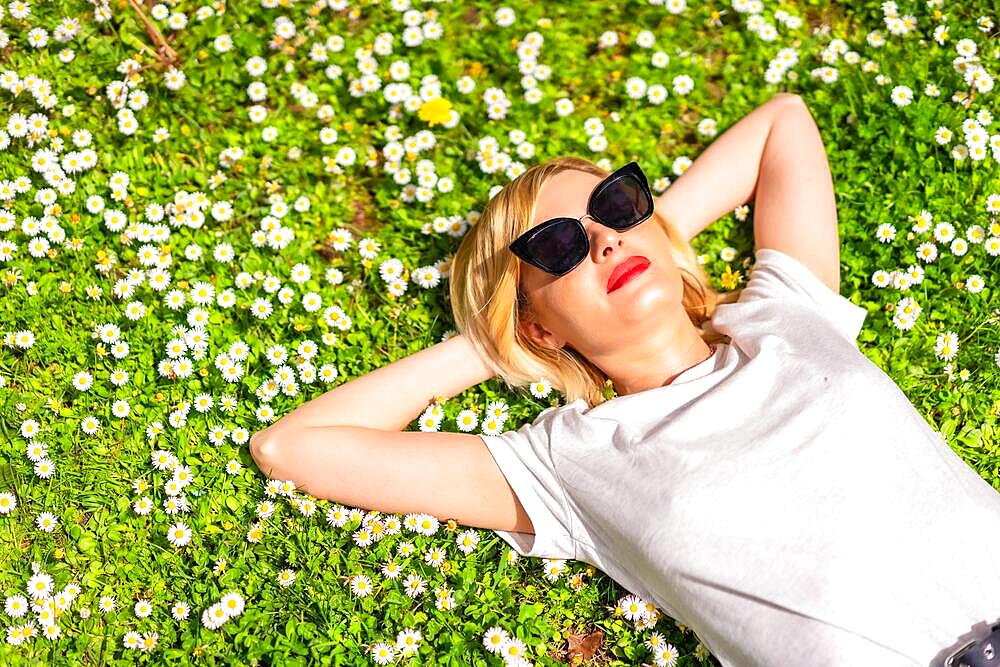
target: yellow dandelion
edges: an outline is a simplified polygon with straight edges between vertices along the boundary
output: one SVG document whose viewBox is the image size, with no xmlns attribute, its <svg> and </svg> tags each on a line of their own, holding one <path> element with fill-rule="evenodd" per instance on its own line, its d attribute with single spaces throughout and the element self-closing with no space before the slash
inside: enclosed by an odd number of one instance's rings
<svg viewBox="0 0 1000 667">
<path fill-rule="evenodd" d="M 721 284 L 725 289 L 730 290 L 735 289 L 742 281 L 742 274 L 738 271 L 733 272 L 730 266 L 727 265 L 727 267 L 721 278 Z"/>
<path fill-rule="evenodd" d="M 451 118 L 452 105 L 448 100 L 439 97 L 423 103 L 420 107 L 418 113 L 418 117 L 432 126 L 445 123 Z"/>
</svg>

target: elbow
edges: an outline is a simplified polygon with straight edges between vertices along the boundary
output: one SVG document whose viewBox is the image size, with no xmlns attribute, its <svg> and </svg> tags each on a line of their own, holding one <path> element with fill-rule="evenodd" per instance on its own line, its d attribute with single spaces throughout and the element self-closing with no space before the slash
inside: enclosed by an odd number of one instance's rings
<svg viewBox="0 0 1000 667">
<path fill-rule="evenodd" d="M 250 455 L 257 464 L 259 469 L 268 477 L 274 478 L 273 473 L 278 456 L 279 444 L 275 433 L 270 431 L 270 429 L 264 429 L 253 434 L 249 440 Z"/>
<path fill-rule="evenodd" d="M 799 94 L 788 92 L 777 92 L 773 97 L 778 99 L 789 100 L 793 102 L 801 103 L 805 104 L 805 100 Z"/>
</svg>

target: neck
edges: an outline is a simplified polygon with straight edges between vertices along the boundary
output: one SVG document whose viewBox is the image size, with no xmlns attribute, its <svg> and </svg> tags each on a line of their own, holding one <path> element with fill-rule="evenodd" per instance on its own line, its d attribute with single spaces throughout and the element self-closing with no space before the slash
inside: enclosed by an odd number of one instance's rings
<svg viewBox="0 0 1000 667">
<path fill-rule="evenodd" d="M 665 332 L 663 336 L 651 340 L 647 339 L 647 345 L 640 349 L 632 348 L 627 358 L 618 358 L 611 365 L 611 372 L 605 371 L 612 382 L 618 396 L 623 396 L 670 384 L 681 374 L 712 356 L 714 349 L 705 342 L 698 331 L 685 317 L 685 321 L 679 332 Z"/>
</svg>

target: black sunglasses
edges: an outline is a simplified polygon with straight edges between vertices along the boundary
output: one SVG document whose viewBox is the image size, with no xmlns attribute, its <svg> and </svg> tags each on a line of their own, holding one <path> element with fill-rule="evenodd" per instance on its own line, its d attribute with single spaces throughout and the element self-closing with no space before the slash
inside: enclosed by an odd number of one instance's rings
<svg viewBox="0 0 1000 667">
<path fill-rule="evenodd" d="M 653 214 L 654 204 L 646 177 L 636 162 L 632 161 L 611 174 L 597 185 L 590 195 L 586 214 L 581 218 L 559 217 L 548 220 L 528 230 L 509 245 L 510 250 L 521 259 L 552 275 L 561 276 L 571 271 L 585 259 L 590 250 L 589 238 L 581 221 L 588 216 L 610 228 L 621 231 L 631 228 L 648 219 Z"/>
</svg>

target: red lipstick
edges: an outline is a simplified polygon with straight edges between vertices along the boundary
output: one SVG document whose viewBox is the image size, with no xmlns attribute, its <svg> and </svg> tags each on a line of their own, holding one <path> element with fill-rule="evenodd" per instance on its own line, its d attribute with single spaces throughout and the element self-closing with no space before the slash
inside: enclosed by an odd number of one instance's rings
<svg viewBox="0 0 1000 667">
<path fill-rule="evenodd" d="M 642 273 L 652 263 L 646 257 L 639 255 L 635 255 L 628 258 L 616 266 L 609 277 L 607 285 L 607 292 L 609 293 L 620 287 L 634 277 Z"/>
</svg>

